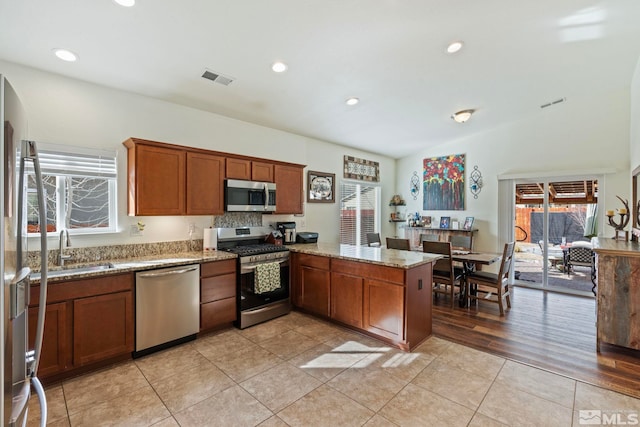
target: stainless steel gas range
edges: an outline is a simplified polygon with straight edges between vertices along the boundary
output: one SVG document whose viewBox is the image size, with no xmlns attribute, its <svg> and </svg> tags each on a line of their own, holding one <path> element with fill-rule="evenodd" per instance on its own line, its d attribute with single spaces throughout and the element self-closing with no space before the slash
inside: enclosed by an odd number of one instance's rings
<svg viewBox="0 0 640 427">
<path fill-rule="evenodd" d="M 238 228 L 218 228 L 218 250 L 224 250 L 238 254 L 237 297 L 237 317 L 236 326 L 242 329 L 291 312 L 289 277 L 289 251 L 285 246 L 266 243 L 265 238 L 272 230 L 267 227 L 240 227 Z"/>
</svg>

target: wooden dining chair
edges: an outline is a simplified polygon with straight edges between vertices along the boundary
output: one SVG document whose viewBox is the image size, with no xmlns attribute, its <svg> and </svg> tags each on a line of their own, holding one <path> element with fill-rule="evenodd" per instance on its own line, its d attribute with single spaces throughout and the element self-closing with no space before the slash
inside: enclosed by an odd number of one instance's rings
<svg viewBox="0 0 640 427">
<path fill-rule="evenodd" d="M 438 242 L 439 240 L 439 235 L 435 234 L 420 233 L 420 243 L 422 246 L 422 243 L 426 241 L 433 242 Z"/>
<path fill-rule="evenodd" d="M 381 246 L 381 242 L 379 233 L 368 233 L 366 234 L 367 240 L 367 245 L 370 246 Z"/>
<path fill-rule="evenodd" d="M 474 271 L 467 274 L 466 278 L 469 301 L 474 300 L 490 301 L 499 305 L 500 315 L 504 315 L 504 311 L 503 300 L 505 300 L 508 308 L 511 308 L 510 297 L 510 293 L 508 281 L 514 252 L 515 242 L 505 243 L 500 269 L 498 274 L 480 271 Z"/>
<path fill-rule="evenodd" d="M 472 241 L 471 237 L 469 236 L 452 235 L 449 240 L 452 246 L 452 250 L 462 250 L 471 251 Z"/>
<path fill-rule="evenodd" d="M 451 256 L 452 247 L 450 242 L 443 242 L 423 241 L 423 252 L 434 254 L 443 255 L 444 257 L 436 261 L 433 265 L 433 288 L 434 297 L 437 298 L 439 293 L 449 295 L 452 309 L 454 307 L 455 287 L 457 281 L 457 286 L 460 286 L 460 276 L 455 273 Z"/>
<path fill-rule="evenodd" d="M 451 235 L 449 238 L 452 247 L 452 251 L 466 251 L 471 252 L 472 240 L 470 236 L 462 235 Z M 454 272 L 457 274 L 462 274 L 464 270 L 464 265 L 460 262 L 453 262 Z"/>
<path fill-rule="evenodd" d="M 409 239 L 397 238 L 391 238 L 387 237 L 386 240 L 386 247 L 389 249 L 394 249 L 407 250 L 407 251 L 411 250 L 410 243 Z"/>
</svg>

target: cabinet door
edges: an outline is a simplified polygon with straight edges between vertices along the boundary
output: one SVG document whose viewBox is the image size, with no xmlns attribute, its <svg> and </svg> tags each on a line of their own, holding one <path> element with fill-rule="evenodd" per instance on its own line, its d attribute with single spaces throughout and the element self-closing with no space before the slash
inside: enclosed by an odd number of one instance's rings
<svg viewBox="0 0 640 427">
<path fill-rule="evenodd" d="M 303 168 L 299 167 L 279 165 L 275 165 L 274 170 L 274 175 L 276 186 L 276 214 L 299 214 L 303 213 Z"/>
<path fill-rule="evenodd" d="M 362 328 L 363 310 L 363 278 L 337 273 L 331 272 L 331 291 L 330 295 L 331 299 L 331 318 L 349 325 Z"/>
<path fill-rule="evenodd" d="M 71 311 L 67 309 L 68 303 L 64 302 L 62 303 L 48 304 L 46 307 L 44 332 L 40 360 L 38 370 L 38 376 L 42 378 L 62 372 L 70 367 L 70 344 L 69 340 L 71 339 L 68 316 Z M 33 349 L 35 346 L 35 338 L 38 314 L 38 307 L 31 307 L 29 310 L 29 348 Z"/>
<path fill-rule="evenodd" d="M 301 307 L 311 312 L 324 316 L 329 316 L 329 299 L 330 275 L 329 271 L 312 268 L 303 265 L 300 269 L 300 277 L 301 281 L 300 292 L 300 301 Z"/>
<path fill-rule="evenodd" d="M 202 330 L 212 329 L 232 322 L 236 320 L 236 297 L 219 300 L 207 303 L 201 305 L 200 328 Z"/>
<path fill-rule="evenodd" d="M 187 152 L 186 157 L 186 215 L 222 215 L 224 212 L 224 195 L 223 193 L 225 158 L 201 153 Z"/>
<path fill-rule="evenodd" d="M 364 329 L 368 331 L 391 339 L 395 341 L 404 341 L 404 286 L 370 279 L 365 279 L 364 284 Z"/>
<path fill-rule="evenodd" d="M 270 163 L 252 161 L 252 180 L 256 181 L 269 182 L 274 182 L 274 165 Z"/>
<path fill-rule="evenodd" d="M 201 304 L 226 298 L 235 298 L 236 294 L 236 276 L 235 272 L 218 276 L 208 277 L 201 278 L 201 293 L 200 291 Z"/>
<path fill-rule="evenodd" d="M 251 162 L 250 160 L 231 158 L 226 158 L 226 178 L 231 179 L 251 180 Z"/>
<path fill-rule="evenodd" d="M 185 151 L 170 148 L 141 145 L 136 145 L 135 164 L 129 164 L 129 215 L 183 215 L 185 211 Z M 135 180 L 133 193 L 131 187 L 131 176 Z"/>
<path fill-rule="evenodd" d="M 133 351 L 134 347 L 134 332 L 132 292 L 128 291 L 73 300 L 74 317 L 73 330 L 73 345 L 74 365 L 80 366 Z"/>
</svg>

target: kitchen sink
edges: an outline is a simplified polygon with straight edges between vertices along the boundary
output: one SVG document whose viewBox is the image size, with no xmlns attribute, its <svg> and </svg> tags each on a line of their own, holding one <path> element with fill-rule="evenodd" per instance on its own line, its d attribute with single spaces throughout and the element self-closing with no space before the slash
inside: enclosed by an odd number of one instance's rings
<svg viewBox="0 0 640 427">
<path fill-rule="evenodd" d="M 83 273 L 101 271 L 110 269 L 114 268 L 114 265 L 110 263 L 100 263 L 102 264 L 82 265 L 84 266 L 56 268 L 52 270 L 49 270 L 47 276 L 50 277 L 56 277 Z M 31 274 L 32 279 L 37 279 L 39 280 L 41 276 L 39 272 Z"/>
</svg>

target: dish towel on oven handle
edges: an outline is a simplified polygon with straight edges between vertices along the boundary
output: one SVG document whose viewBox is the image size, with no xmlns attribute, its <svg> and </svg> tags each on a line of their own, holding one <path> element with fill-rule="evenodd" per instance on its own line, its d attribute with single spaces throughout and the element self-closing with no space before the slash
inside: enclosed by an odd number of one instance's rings
<svg viewBox="0 0 640 427">
<path fill-rule="evenodd" d="M 272 262 L 270 263 L 260 264 L 256 266 L 255 272 L 254 291 L 255 294 L 260 294 L 273 291 L 281 288 L 280 271 L 280 262 Z"/>
</svg>

